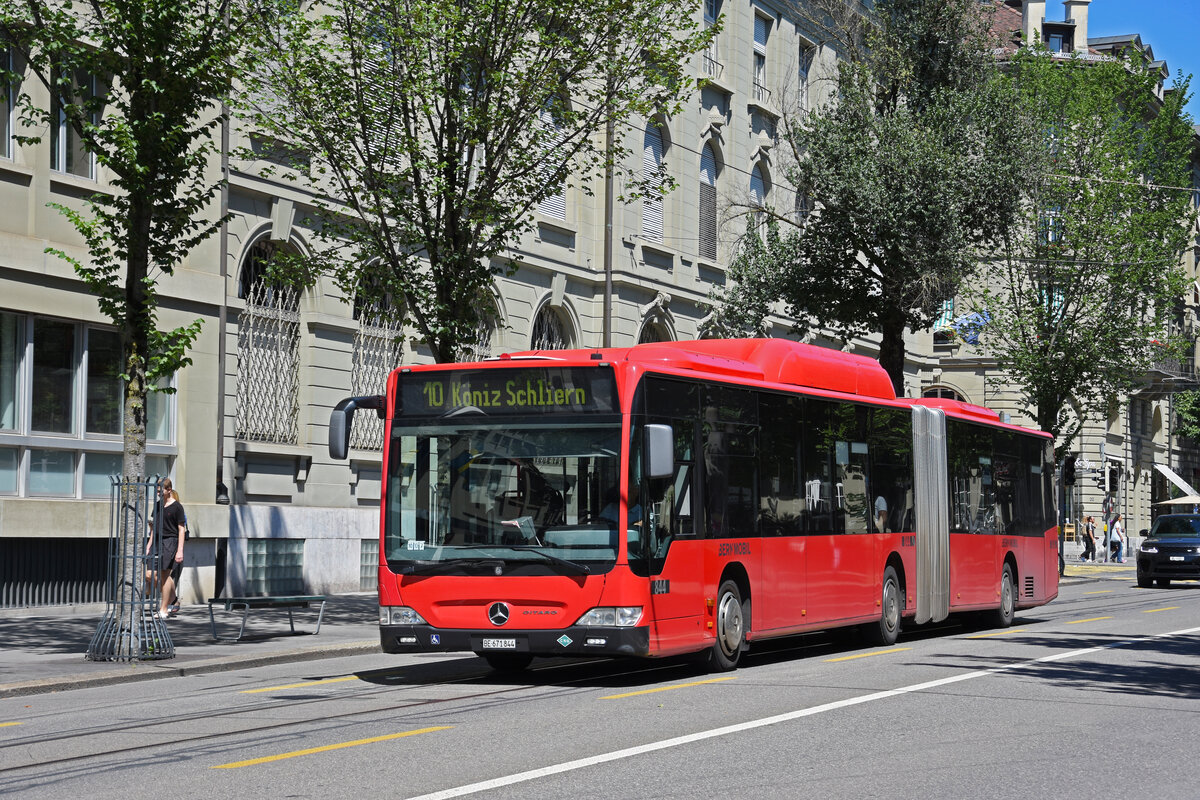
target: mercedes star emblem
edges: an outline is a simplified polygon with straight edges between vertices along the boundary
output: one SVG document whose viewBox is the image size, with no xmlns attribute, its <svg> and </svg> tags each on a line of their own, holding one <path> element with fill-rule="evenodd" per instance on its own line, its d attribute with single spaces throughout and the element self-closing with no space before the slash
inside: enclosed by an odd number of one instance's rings
<svg viewBox="0 0 1200 800">
<path fill-rule="evenodd" d="M 500 626 L 506 624 L 510 616 L 510 611 L 508 605 L 502 602 L 496 602 L 491 605 L 488 610 L 488 617 L 493 625 Z"/>
</svg>

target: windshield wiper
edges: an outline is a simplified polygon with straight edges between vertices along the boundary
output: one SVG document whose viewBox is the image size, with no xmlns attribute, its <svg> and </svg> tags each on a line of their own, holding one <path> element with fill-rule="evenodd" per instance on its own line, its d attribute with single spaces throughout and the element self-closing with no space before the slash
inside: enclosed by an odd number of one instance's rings
<svg viewBox="0 0 1200 800">
<path fill-rule="evenodd" d="M 548 562 L 583 575 L 591 574 L 591 570 L 588 566 L 556 556 L 546 552 L 539 547 L 530 545 L 509 545 L 508 549 L 519 551 L 525 551 L 532 552 L 545 558 Z"/>
<path fill-rule="evenodd" d="M 396 574 L 425 575 L 442 574 L 466 567 L 481 566 L 501 567 L 505 564 L 502 559 L 492 558 L 454 558 L 442 560 L 417 560 L 405 562 L 395 566 L 389 565 Z"/>
</svg>

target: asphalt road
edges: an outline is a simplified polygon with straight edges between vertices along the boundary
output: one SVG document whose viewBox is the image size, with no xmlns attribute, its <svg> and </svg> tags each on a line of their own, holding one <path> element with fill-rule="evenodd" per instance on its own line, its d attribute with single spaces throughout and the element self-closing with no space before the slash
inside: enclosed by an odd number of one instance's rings
<svg viewBox="0 0 1200 800">
<path fill-rule="evenodd" d="M 705 674 L 680 661 L 541 661 L 516 677 L 498 676 L 476 657 L 370 655 L 127 684 L 0 700 L 0 791 L 24 798 L 233 797 L 272 798 L 414 797 L 563 798 L 782 798 L 1197 797 L 1196 734 L 1200 711 L 1200 584 L 1141 591 L 1125 580 L 1066 586 L 1057 602 L 1022 613 L 1006 632 L 971 627 L 958 621 L 904 635 L 893 648 L 867 648 L 847 634 L 798 637 L 755 647 L 734 673 Z"/>
</svg>

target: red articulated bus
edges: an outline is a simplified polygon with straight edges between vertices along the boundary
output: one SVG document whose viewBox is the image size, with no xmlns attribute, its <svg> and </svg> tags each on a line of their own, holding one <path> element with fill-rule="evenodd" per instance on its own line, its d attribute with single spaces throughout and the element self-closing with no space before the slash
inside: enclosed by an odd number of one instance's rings
<svg viewBox="0 0 1200 800">
<path fill-rule="evenodd" d="M 625 348 L 512 353 L 487 362 L 403 367 L 391 373 L 385 396 L 348 398 L 330 416 L 330 453 L 345 459 L 354 410 L 373 407 L 386 420 L 379 571 L 380 636 L 384 652 L 474 651 L 498 669 L 522 669 L 536 656 L 662 656 L 697 653 L 715 670 L 732 670 L 753 641 L 827 628 L 859 625 L 877 645 L 894 644 L 903 623 L 935 622 L 961 610 L 983 612 L 998 626 L 1010 625 L 1016 610 L 1045 604 L 1058 595 L 1058 565 L 1051 437 L 1007 423 L 988 409 L 948 400 L 896 399 L 885 371 L 872 359 L 774 338 L 655 343 Z"/>
</svg>

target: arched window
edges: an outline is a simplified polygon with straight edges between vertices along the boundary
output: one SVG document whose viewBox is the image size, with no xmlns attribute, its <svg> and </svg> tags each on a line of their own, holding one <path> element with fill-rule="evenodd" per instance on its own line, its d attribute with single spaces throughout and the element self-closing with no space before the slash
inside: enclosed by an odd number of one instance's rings
<svg viewBox="0 0 1200 800">
<path fill-rule="evenodd" d="M 569 349 L 572 345 L 571 329 L 562 312 L 556 308 L 547 304 L 540 309 L 533 322 L 531 337 L 531 349 L 538 350 L 548 350 Z"/>
<path fill-rule="evenodd" d="M 673 341 L 670 332 L 664 324 L 660 322 L 647 321 L 643 326 L 638 338 L 638 344 Z"/>
<path fill-rule="evenodd" d="M 272 280 L 268 268 L 275 258 L 295 251 L 287 245 L 262 239 L 251 246 L 242 262 L 239 279 L 239 296 L 246 301 L 238 319 L 237 401 L 235 435 L 240 440 L 295 444 L 298 440 L 299 326 L 299 291 L 294 287 Z"/>
<path fill-rule="evenodd" d="M 351 392 L 353 396 L 378 395 L 385 391 L 387 379 L 391 371 L 400 365 L 402 357 L 402 316 L 394 306 L 390 295 L 381 292 L 379 279 L 364 274 L 362 286 L 354 297 L 353 316 L 360 324 L 355 334 L 352 357 Z M 351 432 L 351 447 L 364 450 L 381 450 L 384 436 L 383 421 L 373 414 L 358 415 Z"/>
<path fill-rule="evenodd" d="M 714 261 L 717 257 L 717 191 L 718 164 L 711 144 L 705 144 L 701 154 L 699 200 L 699 232 L 698 241 L 700 257 Z"/>
<path fill-rule="evenodd" d="M 922 390 L 922 397 L 929 398 L 933 398 L 950 399 L 962 402 L 967 402 L 965 397 L 955 390 L 947 386 L 932 386 Z"/>
<path fill-rule="evenodd" d="M 663 206 L 662 187 L 663 141 L 662 134 L 656 122 L 652 120 L 648 124 L 644 137 L 642 167 L 642 177 L 645 192 L 642 203 L 642 236 L 646 241 L 659 243 L 663 242 Z"/>
</svg>

